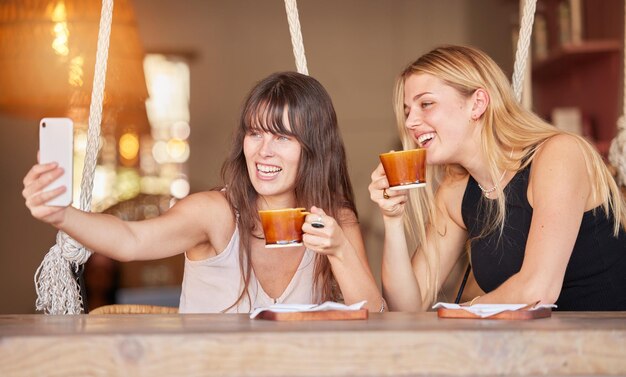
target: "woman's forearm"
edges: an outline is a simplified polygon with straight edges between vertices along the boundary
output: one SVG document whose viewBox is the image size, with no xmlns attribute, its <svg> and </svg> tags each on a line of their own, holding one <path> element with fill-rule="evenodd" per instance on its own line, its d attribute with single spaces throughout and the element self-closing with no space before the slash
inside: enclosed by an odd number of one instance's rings
<svg viewBox="0 0 626 377">
<path fill-rule="evenodd" d="M 366 306 L 369 311 L 376 312 L 380 311 L 383 305 L 383 301 L 382 296 L 371 273 L 368 265 L 361 260 L 353 246 L 346 240 L 340 253 L 341 257 L 329 255 L 329 259 L 332 271 L 342 292 L 344 300 L 346 304 L 352 304 L 363 300 L 367 300 Z"/>
<path fill-rule="evenodd" d="M 384 218 L 385 232 L 385 236 L 382 263 L 382 276 L 383 292 L 390 309 L 396 311 L 422 311 L 422 298 L 420 288 L 411 265 L 411 260 L 407 246 L 403 222 L 402 218 Z"/>
<path fill-rule="evenodd" d="M 120 261 L 128 261 L 136 259 L 136 251 L 139 247 L 139 241 L 130 228 L 127 223 L 114 216 L 106 214 L 84 212 L 70 206 L 66 211 L 64 219 L 61 223 L 57 224 L 57 228 L 63 231 L 92 251 Z"/>
</svg>

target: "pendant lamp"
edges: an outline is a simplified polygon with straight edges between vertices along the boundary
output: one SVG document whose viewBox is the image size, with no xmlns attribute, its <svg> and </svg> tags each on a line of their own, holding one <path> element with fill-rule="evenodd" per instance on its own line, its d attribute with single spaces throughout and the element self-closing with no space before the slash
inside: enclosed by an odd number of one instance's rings
<svg viewBox="0 0 626 377">
<path fill-rule="evenodd" d="M 44 116 L 69 116 L 79 126 L 86 127 L 92 90 L 101 4 L 101 0 L 2 0 L 0 4 L 0 112 L 30 119 L 38 119 Z M 149 127 L 145 107 L 147 92 L 143 69 L 143 53 L 130 0 L 116 0 L 113 14 L 102 122 L 103 132 L 119 133 L 125 129 L 131 129 L 138 133 L 148 133 Z"/>
</svg>

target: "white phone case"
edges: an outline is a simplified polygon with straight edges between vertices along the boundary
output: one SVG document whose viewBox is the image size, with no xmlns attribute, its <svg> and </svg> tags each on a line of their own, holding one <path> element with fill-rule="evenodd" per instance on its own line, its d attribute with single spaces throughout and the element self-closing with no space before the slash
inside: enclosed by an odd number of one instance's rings
<svg viewBox="0 0 626 377">
<path fill-rule="evenodd" d="M 39 130 L 40 154 L 40 163 L 57 162 L 64 170 L 63 175 L 46 187 L 44 191 L 49 191 L 61 186 L 65 186 L 66 190 L 63 194 L 45 203 L 51 206 L 67 206 L 72 203 L 73 183 L 73 121 L 68 118 L 44 118 L 40 121 Z"/>
</svg>

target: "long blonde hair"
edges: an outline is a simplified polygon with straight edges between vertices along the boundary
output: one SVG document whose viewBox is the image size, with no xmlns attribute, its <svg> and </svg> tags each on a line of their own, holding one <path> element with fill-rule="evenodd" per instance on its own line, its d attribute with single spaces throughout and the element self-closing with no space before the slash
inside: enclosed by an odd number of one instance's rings
<svg viewBox="0 0 626 377">
<path fill-rule="evenodd" d="M 477 89 L 482 88 L 489 94 L 490 102 L 479 120 L 482 124 L 481 144 L 491 179 L 501 193 L 500 174 L 504 169 L 516 172 L 526 167 L 532 162 L 539 147 L 548 139 L 558 134 L 568 134 L 575 137 L 583 153 L 594 197 L 601 198 L 603 211 L 614 214 L 614 236 L 618 234 L 620 226 L 626 229 L 626 205 L 617 185 L 601 157 L 590 143 L 580 136 L 562 131 L 522 107 L 515 98 L 508 80 L 497 64 L 483 52 L 473 48 L 460 46 L 441 46 L 422 56 L 403 70 L 396 82 L 394 96 L 394 107 L 398 129 L 405 149 L 417 148 L 416 144 L 405 126 L 404 99 L 404 83 L 411 76 L 417 74 L 428 74 L 436 77 L 455 89 L 464 97 L 470 97 Z M 468 172 L 459 165 L 431 165 L 427 170 L 427 187 L 423 190 L 413 190 L 410 195 L 406 217 L 407 230 L 426 257 L 428 274 L 426 282 L 424 302 L 434 302 L 439 285 L 439 258 L 436 245 L 425 245 L 427 228 L 432 225 L 438 233 L 444 234 L 446 230 L 437 228 L 440 211 L 434 206 L 437 187 L 445 179 L 460 175 L 467 176 Z M 504 225 L 506 196 L 502 192 L 492 207 L 493 215 L 480 237 L 499 229 L 501 234 Z"/>
</svg>

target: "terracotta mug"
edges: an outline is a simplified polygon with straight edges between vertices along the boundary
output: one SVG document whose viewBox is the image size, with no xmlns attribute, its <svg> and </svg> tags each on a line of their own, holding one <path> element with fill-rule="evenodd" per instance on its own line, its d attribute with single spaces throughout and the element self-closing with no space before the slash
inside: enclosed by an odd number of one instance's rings
<svg viewBox="0 0 626 377">
<path fill-rule="evenodd" d="M 302 236 L 303 234 L 302 227 L 305 221 L 305 216 L 311 213 L 305 211 L 305 208 L 284 208 L 286 209 L 266 210 L 258 210 L 265 237 L 266 248 L 274 248 L 300 246 L 302 245 Z"/>
<path fill-rule="evenodd" d="M 426 149 L 422 148 L 407 150 L 384 153 L 379 155 L 381 161 L 390 186 L 389 190 L 401 190 L 424 186 L 426 183 Z"/>
</svg>

